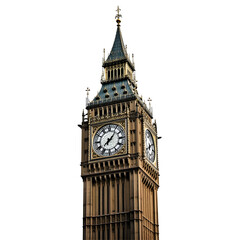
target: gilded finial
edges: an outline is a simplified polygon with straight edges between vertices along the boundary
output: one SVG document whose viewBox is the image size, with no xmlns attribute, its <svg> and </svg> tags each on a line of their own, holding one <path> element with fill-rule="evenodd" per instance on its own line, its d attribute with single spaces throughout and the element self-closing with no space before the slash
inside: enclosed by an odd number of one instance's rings
<svg viewBox="0 0 240 240">
<path fill-rule="evenodd" d="M 119 19 L 123 16 L 120 14 L 121 8 L 120 10 L 119 6 L 117 6 L 117 10 L 115 11 L 117 11 L 117 15 L 115 17 L 117 24 L 117 26 L 120 26 L 121 20 Z"/>
</svg>

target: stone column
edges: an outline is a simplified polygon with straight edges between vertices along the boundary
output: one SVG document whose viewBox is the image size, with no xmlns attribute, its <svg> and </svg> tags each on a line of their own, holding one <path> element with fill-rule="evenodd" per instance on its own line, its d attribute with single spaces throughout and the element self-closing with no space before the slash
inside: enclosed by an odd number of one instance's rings
<svg viewBox="0 0 240 240">
<path fill-rule="evenodd" d="M 89 176 L 89 178 L 86 178 L 84 185 L 84 209 L 85 233 L 83 238 L 87 240 L 87 239 L 91 239 L 91 220 L 92 212 L 92 180 Z"/>
<path fill-rule="evenodd" d="M 133 170 L 131 174 L 130 172 L 130 210 L 131 212 L 130 219 L 132 219 L 130 223 L 131 235 L 131 240 L 135 240 L 139 239 L 139 202 L 138 197 L 139 199 L 138 193 L 139 189 L 138 188 L 138 180 L 139 180 L 138 176 L 138 172 L 135 170 Z"/>
<path fill-rule="evenodd" d="M 159 238 L 159 234 L 158 219 L 158 205 L 157 188 L 154 187 L 154 240 L 158 240 Z"/>
</svg>

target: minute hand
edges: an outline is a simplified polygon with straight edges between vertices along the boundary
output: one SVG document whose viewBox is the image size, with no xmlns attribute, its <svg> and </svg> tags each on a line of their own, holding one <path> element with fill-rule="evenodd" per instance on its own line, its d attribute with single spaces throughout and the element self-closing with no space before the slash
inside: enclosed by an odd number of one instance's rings
<svg viewBox="0 0 240 240">
<path fill-rule="evenodd" d="M 109 143 L 111 141 L 115 133 L 113 133 L 109 140 Z"/>
</svg>

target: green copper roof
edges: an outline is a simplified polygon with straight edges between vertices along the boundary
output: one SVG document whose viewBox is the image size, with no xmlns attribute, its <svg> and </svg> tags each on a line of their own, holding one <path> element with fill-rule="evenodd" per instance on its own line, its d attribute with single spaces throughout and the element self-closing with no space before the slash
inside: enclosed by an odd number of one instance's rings
<svg viewBox="0 0 240 240">
<path fill-rule="evenodd" d="M 127 53 L 125 49 L 120 28 L 120 26 L 118 26 L 115 38 L 113 45 L 113 46 L 109 55 L 106 61 L 107 62 L 111 62 L 115 60 L 125 59 L 129 58 L 127 57 Z"/>
</svg>

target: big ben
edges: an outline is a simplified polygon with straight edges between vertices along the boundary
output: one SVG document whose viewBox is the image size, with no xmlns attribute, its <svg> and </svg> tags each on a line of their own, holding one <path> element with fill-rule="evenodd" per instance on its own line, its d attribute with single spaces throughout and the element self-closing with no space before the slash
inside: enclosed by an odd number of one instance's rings
<svg viewBox="0 0 240 240">
<path fill-rule="evenodd" d="M 151 105 L 147 105 L 139 94 L 137 87 L 137 82 L 135 76 L 135 65 L 133 59 L 128 55 L 126 47 L 124 44 L 120 26 L 121 22 L 120 10 L 118 7 L 116 17 L 117 27 L 114 42 L 110 53 L 107 57 L 103 59 L 103 73 L 101 83 L 101 88 L 93 100 L 87 102 L 87 114 L 83 113 L 83 117 L 81 127 L 82 133 L 81 175 L 83 180 L 83 240 L 118 240 L 122 239 L 137 240 L 155 240 L 159 239 L 158 213 L 158 206 L 157 193 L 159 186 L 158 149 L 157 139 L 158 139 L 156 122 L 153 122 L 153 115 Z"/>
</svg>

